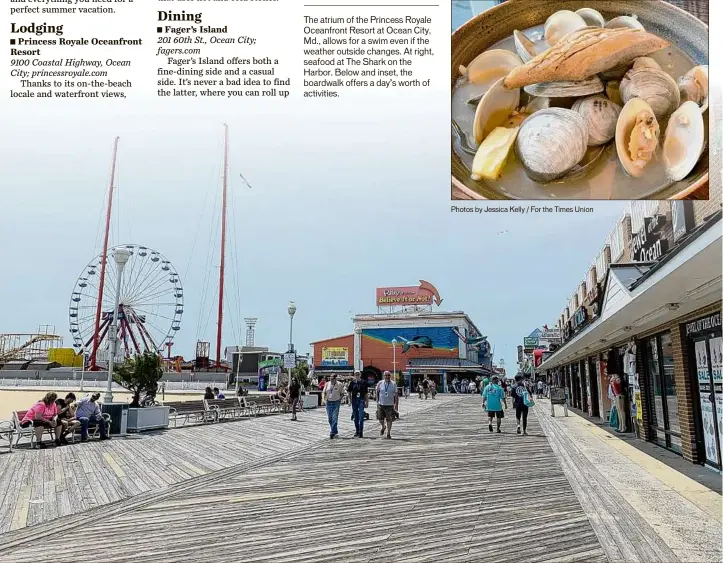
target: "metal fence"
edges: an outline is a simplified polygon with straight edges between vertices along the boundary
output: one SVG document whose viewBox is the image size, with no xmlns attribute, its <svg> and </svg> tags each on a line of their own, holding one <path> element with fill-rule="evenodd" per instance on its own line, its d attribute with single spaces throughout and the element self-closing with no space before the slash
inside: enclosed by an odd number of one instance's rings
<svg viewBox="0 0 723 563">
<path fill-rule="evenodd" d="M 55 379 L 49 380 L 25 378 L 0 378 L 0 388 L 20 388 L 25 387 L 48 388 L 69 388 L 76 389 L 81 387 L 81 381 L 72 379 Z M 202 391 L 207 387 L 216 387 L 223 391 L 227 389 L 226 382 L 214 382 L 192 381 L 174 382 L 168 381 L 159 383 L 159 391 L 163 388 L 167 391 Z M 97 390 L 101 391 L 106 389 L 106 382 L 95 380 L 84 380 L 82 384 L 82 388 L 88 390 Z M 112 389 L 116 391 L 124 391 L 122 387 L 113 382 Z"/>
</svg>

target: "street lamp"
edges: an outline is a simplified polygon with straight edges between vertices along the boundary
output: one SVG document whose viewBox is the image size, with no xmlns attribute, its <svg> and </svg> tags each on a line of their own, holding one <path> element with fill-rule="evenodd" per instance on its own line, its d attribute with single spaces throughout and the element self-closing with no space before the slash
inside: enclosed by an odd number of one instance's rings
<svg viewBox="0 0 723 563">
<path fill-rule="evenodd" d="M 393 371 L 395 379 L 396 379 L 396 346 L 398 341 L 396 339 L 392 339 L 391 344 L 392 342 L 393 350 Z"/>
<path fill-rule="evenodd" d="M 294 352 L 293 336 L 293 318 L 297 310 L 296 302 L 290 301 L 287 309 L 290 319 L 290 325 L 289 348 L 289 352 L 292 353 Z M 288 369 L 288 376 L 289 384 L 291 383 L 292 371 L 291 366 Z"/>
<path fill-rule="evenodd" d="M 107 386 L 104 400 L 107 404 L 113 401 L 112 388 L 114 362 L 116 353 L 119 310 L 120 302 L 120 295 L 123 270 L 131 255 L 130 251 L 124 248 L 119 248 L 114 251 L 113 257 L 117 267 L 117 273 L 115 297 L 113 318 L 109 328 L 110 338 L 110 345 L 111 351 L 108 366 L 108 371 Z"/>
</svg>

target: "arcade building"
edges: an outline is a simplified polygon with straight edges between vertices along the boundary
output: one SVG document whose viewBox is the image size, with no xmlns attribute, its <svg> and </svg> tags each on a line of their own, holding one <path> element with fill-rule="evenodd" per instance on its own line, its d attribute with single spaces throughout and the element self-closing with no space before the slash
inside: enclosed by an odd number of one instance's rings
<svg viewBox="0 0 723 563">
<path fill-rule="evenodd" d="M 333 372 L 342 377 L 350 376 L 354 370 L 360 370 L 370 382 L 380 380 L 384 371 L 388 370 L 414 389 L 418 381 L 427 376 L 436 383 L 438 391 L 447 392 L 455 376 L 460 380 L 493 375 L 491 345 L 468 315 L 461 311 L 444 312 L 437 310 L 442 302 L 436 289 L 427 282 L 421 281 L 420 286 L 384 288 L 377 288 L 377 313 L 356 315 L 353 319 L 353 331 L 348 334 L 318 341 L 312 343 L 314 372 L 319 376 Z"/>
</svg>

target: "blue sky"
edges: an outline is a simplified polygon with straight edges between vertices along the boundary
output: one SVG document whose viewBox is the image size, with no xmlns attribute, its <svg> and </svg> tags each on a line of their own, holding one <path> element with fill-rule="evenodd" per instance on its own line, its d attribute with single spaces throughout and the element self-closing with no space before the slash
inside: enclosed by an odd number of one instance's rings
<svg viewBox="0 0 723 563">
<path fill-rule="evenodd" d="M 288 339 L 287 301 L 294 300 L 299 308 L 294 323 L 294 342 L 305 353 L 313 341 L 350 332 L 352 314 L 375 312 L 375 286 L 414 285 L 422 278 L 434 284 L 442 294 L 444 310 L 465 310 L 495 346 L 496 358 L 514 362 L 517 343 L 537 325 L 554 322 L 622 213 L 625 202 L 596 203 L 594 214 L 526 215 L 507 213 L 477 215 L 450 213 L 447 149 L 437 160 L 428 156 L 429 147 L 409 145 L 402 155 L 371 141 L 380 134 L 378 123 L 354 124 L 364 152 L 336 149 L 334 133 L 314 145 L 298 143 L 270 152 L 275 132 L 288 117 L 276 115 L 261 133 L 250 136 L 240 120 L 231 122 L 231 166 L 225 346 L 239 343 L 243 316 L 259 317 L 255 342 L 283 352 Z M 68 303 L 75 282 L 86 263 L 99 251 L 113 135 L 120 135 L 118 195 L 111 242 L 144 244 L 168 256 L 182 277 L 186 307 L 174 351 L 192 359 L 197 338 L 215 342 L 215 296 L 218 270 L 217 223 L 213 218 L 220 189 L 222 116 L 182 123 L 176 116 L 127 116 L 121 121 L 106 115 L 80 117 L 69 114 L 47 122 L 43 136 L 10 123 L 13 134 L 0 136 L 4 158 L 0 164 L 3 262 L 7 266 L 0 294 L 0 332 L 33 332 L 42 324 L 54 324 L 69 346 Z M 388 126 L 397 132 L 409 124 L 408 116 L 401 115 Z M 323 167 L 303 165 L 320 153 L 328 156 Z M 243 185 L 241 172 L 253 187 Z M 411 129 L 411 139 L 421 133 Z"/>
</svg>

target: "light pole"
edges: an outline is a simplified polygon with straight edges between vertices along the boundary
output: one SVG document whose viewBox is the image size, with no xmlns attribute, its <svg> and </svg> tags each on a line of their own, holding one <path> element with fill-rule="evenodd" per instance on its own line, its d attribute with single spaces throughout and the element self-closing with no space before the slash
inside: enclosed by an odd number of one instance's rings
<svg viewBox="0 0 723 563">
<path fill-rule="evenodd" d="M 292 353 L 294 352 L 293 337 L 293 318 L 297 310 L 296 304 L 292 301 L 290 301 L 287 309 L 290 319 L 290 325 L 289 348 L 289 352 Z M 288 377 L 289 385 L 291 382 L 292 372 L 292 368 L 288 367 Z"/>
<path fill-rule="evenodd" d="M 114 251 L 113 258 L 117 267 L 117 274 L 113 316 L 109 330 L 110 336 L 111 351 L 108 366 L 108 372 L 107 385 L 104 402 L 109 403 L 113 401 L 112 389 L 113 371 L 117 342 L 118 321 L 120 300 L 120 295 L 123 270 L 130 256 L 130 251 L 124 248 L 119 248 Z"/>
<path fill-rule="evenodd" d="M 396 349 L 397 341 L 396 339 L 392 339 L 391 344 L 392 342 L 393 350 L 393 367 L 394 377 L 396 381 Z"/>
</svg>

